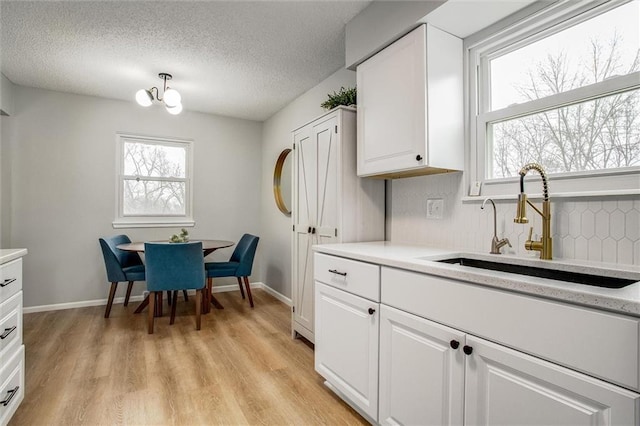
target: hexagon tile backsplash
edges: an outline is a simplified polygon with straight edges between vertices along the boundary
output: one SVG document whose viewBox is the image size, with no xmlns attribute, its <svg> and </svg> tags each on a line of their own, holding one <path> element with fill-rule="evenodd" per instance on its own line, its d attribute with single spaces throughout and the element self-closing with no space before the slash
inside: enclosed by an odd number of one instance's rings
<svg viewBox="0 0 640 426">
<path fill-rule="evenodd" d="M 462 174 L 458 173 L 393 180 L 389 187 L 391 191 L 390 219 L 387 238 L 395 242 L 425 244 L 446 248 L 484 252 L 489 252 L 493 233 L 493 213 L 491 205 L 487 204 L 484 210 L 480 209 L 481 202 L 462 203 L 461 199 L 464 193 Z M 553 257 L 633 265 L 640 265 L 640 197 L 632 196 L 581 199 L 571 198 L 553 198 L 553 188 L 551 182 Z M 541 222 L 538 214 L 529 207 L 528 212 L 530 223 L 525 225 L 513 223 L 516 211 L 515 199 L 511 201 L 496 201 L 498 238 L 508 237 L 513 247 L 504 246 L 502 252 L 519 256 L 538 257 L 538 252 L 530 252 L 524 249 L 530 226 L 534 226 L 534 237 L 541 232 Z M 426 199 L 444 199 L 443 219 L 427 219 Z"/>
</svg>

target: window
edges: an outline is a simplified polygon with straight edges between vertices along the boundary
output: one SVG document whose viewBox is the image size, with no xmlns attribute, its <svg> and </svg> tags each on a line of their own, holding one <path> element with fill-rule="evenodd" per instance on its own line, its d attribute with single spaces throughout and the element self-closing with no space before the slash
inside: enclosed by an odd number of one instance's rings
<svg viewBox="0 0 640 426">
<path fill-rule="evenodd" d="M 545 168 L 553 182 L 552 189 L 556 195 L 640 194 L 640 37 L 638 33 L 638 17 L 640 13 L 640 1 L 616 1 L 600 2 L 559 2 L 538 12 L 486 39 L 469 46 L 470 93 L 470 179 L 484 182 L 483 195 L 515 195 L 518 190 L 513 184 L 521 167 L 528 162 L 538 162 Z"/>
<path fill-rule="evenodd" d="M 192 180 L 191 175 L 192 153 L 192 141 L 118 134 L 117 217 L 113 227 L 192 226 L 194 225 L 191 216 L 191 200 Z"/>
</svg>

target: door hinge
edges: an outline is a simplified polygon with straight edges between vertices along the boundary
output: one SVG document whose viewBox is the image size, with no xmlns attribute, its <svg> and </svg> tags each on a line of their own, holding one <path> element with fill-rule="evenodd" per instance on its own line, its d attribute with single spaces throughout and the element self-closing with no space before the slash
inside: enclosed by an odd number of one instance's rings
<svg viewBox="0 0 640 426">
<path fill-rule="evenodd" d="M 335 232 L 334 233 L 336 238 L 337 236 L 337 228 L 335 228 Z"/>
<path fill-rule="evenodd" d="M 338 127 L 339 126 L 335 125 L 335 132 L 337 135 L 338 131 Z"/>
<path fill-rule="evenodd" d="M 293 147 L 294 151 L 296 149 L 296 145 L 294 142 Z"/>
<path fill-rule="evenodd" d="M 295 306 L 292 307 L 292 312 L 296 313 L 295 312 Z"/>
<path fill-rule="evenodd" d="M 295 231 L 295 225 L 292 226 L 293 229 L 291 230 Z"/>
</svg>

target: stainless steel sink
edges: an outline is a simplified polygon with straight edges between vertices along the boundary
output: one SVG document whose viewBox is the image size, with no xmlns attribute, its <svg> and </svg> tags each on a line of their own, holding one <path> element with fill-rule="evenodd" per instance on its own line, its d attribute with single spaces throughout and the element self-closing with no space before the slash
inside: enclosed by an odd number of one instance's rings
<svg viewBox="0 0 640 426">
<path fill-rule="evenodd" d="M 442 263 L 455 264 L 463 266 L 530 276 L 601 287 L 619 289 L 635 283 L 637 280 L 582 273 L 516 264 L 497 262 L 475 259 L 464 257 L 454 257 L 436 261 Z"/>
</svg>

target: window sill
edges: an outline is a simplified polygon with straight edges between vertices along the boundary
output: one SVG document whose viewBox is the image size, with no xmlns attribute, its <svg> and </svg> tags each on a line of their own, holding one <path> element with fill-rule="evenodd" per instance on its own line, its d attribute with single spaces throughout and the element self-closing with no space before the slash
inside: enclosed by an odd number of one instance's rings
<svg viewBox="0 0 640 426">
<path fill-rule="evenodd" d="M 554 193 L 550 191 L 549 197 L 552 201 L 555 199 L 596 198 L 621 197 L 630 196 L 640 196 L 640 189 L 627 189 L 625 190 L 603 191 L 562 192 Z M 513 194 L 505 195 L 492 195 L 468 196 L 462 197 L 462 203 L 478 203 L 483 202 L 485 198 L 490 198 L 495 201 L 516 201 L 518 196 L 518 189 Z M 543 196 L 541 193 L 527 193 L 527 198 L 533 200 L 542 200 Z"/>
<path fill-rule="evenodd" d="M 112 224 L 113 228 L 117 229 L 122 228 L 158 228 L 195 227 L 195 221 L 190 218 L 181 218 L 179 219 L 164 219 L 158 220 L 146 219 L 142 220 L 138 219 L 124 219 L 115 220 Z"/>
</svg>

